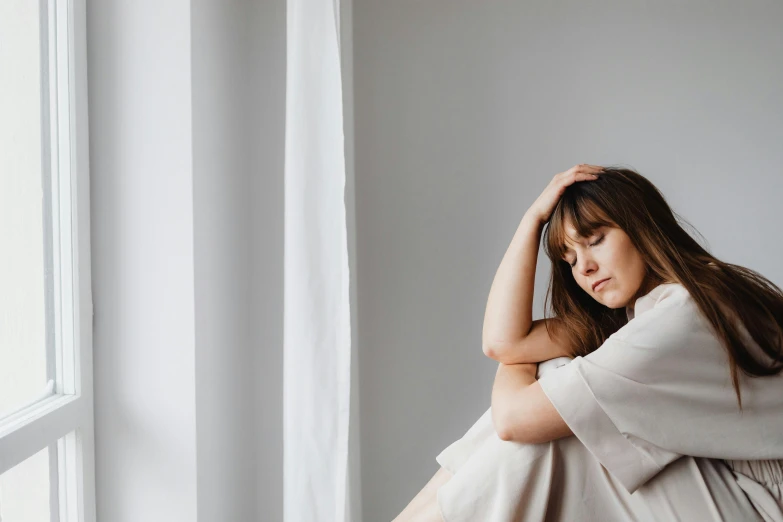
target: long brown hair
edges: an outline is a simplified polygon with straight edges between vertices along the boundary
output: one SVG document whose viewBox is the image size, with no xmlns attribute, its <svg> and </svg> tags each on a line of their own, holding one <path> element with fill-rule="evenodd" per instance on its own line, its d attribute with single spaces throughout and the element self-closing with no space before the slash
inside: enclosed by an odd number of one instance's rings
<svg viewBox="0 0 783 522">
<path fill-rule="evenodd" d="M 686 289 L 727 349 L 730 360 L 730 370 L 740 409 L 742 405 L 739 384 L 738 367 L 748 376 L 766 376 L 778 374 L 783 368 L 783 291 L 762 275 L 750 269 L 719 260 L 702 247 L 679 223 L 688 223 L 672 210 L 659 190 L 647 179 L 632 169 L 606 166 L 598 179 L 574 183 L 567 188 L 555 208 L 543 234 L 544 248 L 553 265 L 544 308 L 559 321 L 546 321 L 547 327 L 554 326 L 559 333 L 564 333 L 574 349 L 574 354 L 583 356 L 595 350 L 613 333 L 628 322 L 625 308 L 611 309 L 597 302 L 576 283 L 570 265 L 562 259 L 565 252 L 565 223 L 570 222 L 581 237 L 588 237 L 600 226 L 618 227 L 626 233 L 645 261 L 647 273 L 644 283 L 630 303 L 662 282 L 677 282 Z M 773 363 L 765 364 L 755 359 L 746 343 L 748 333 Z"/>
</svg>

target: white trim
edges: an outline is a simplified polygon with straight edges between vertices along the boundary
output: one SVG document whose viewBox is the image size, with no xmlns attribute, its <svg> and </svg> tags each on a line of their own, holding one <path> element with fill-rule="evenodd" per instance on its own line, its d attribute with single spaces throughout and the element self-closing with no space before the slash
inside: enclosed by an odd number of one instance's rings
<svg viewBox="0 0 783 522">
<path fill-rule="evenodd" d="M 71 58 L 73 47 L 68 0 L 50 0 L 47 8 L 49 36 L 48 71 L 50 140 L 51 154 L 49 160 L 51 201 L 52 252 L 54 321 L 52 326 L 54 334 L 55 374 L 56 392 L 66 394 L 78 393 L 75 378 L 74 336 L 72 324 L 74 317 L 74 290 L 72 276 L 74 269 L 72 246 L 74 235 L 72 231 L 72 174 L 79 171 L 72 162 L 71 92 L 74 88 L 70 72 L 73 62 Z"/>
<path fill-rule="evenodd" d="M 69 131 L 71 138 L 71 200 L 77 203 L 72 207 L 73 239 L 72 261 L 74 266 L 72 285 L 74 292 L 71 304 L 73 311 L 73 330 L 71 339 L 74 343 L 73 357 L 78 364 L 73 365 L 75 390 L 82 402 L 77 430 L 66 437 L 62 447 L 68 450 L 59 452 L 67 455 L 62 472 L 70 489 L 61 490 L 61 522 L 96 522 L 95 493 L 93 377 L 93 308 L 91 282 L 90 218 L 88 101 L 87 82 L 86 8 L 85 0 L 70 0 L 68 22 L 69 48 L 69 102 L 73 109 Z"/>
<path fill-rule="evenodd" d="M 51 335 L 50 355 L 55 355 L 54 368 L 55 391 L 59 393 L 63 393 L 62 360 L 62 352 L 59 347 L 62 343 L 62 332 L 60 326 L 62 315 L 62 298 L 59 280 L 62 273 L 60 266 L 61 249 L 60 244 L 61 231 L 59 185 L 59 165 L 60 141 L 58 137 L 59 126 L 58 121 L 60 111 L 58 107 L 59 97 L 57 91 L 61 83 L 58 79 L 58 71 L 57 62 L 60 57 L 56 47 L 60 45 L 57 34 L 57 13 L 55 4 L 56 0 L 47 0 L 46 11 L 41 15 L 46 17 L 47 34 L 46 39 L 48 45 L 47 56 L 48 60 L 43 69 L 46 73 L 46 83 L 42 86 L 47 89 L 48 100 L 47 109 L 48 132 L 47 139 L 49 154 L 42 163 L 48 170 L 48 200 L 50 207 L 46 212 L 50 220 L 47 224 L 51 230 L 51 243 L 49 247 L 51 252 L 52 308 L 51 323 L 46 326 Z M 53 367 L 50 360 L 48 366 Z"/>
<path fill-rule="evenodd" d="M 43 390 L 39 394 L 29 401 L 21 405 L 17 406 L 11 411 L 0 413 L 0 421 L 4 421 L 9 418 L 15 416 L 33 406 L 46 399 L 55 395 L 54 388 L 54 380 L 49 380 Z"/>
<path fill-rule="evenodd" d="M 41 104 L 41 175 L 43 198 L 42 213 L 43 235 L 44 294 L 45 310 L 45 334 L 47 373 L 47 378 L 53 382 L 57 379 L 57 361 L 58 357 L 55 342 L 54 326 L 55 322 L 54 288 L 56 280 L 54 266 L 54 239 L 52 209 L 52 199 L 51 144 L 52 138 L 50 112 L 50 100 L 51 94 L 49 57 L 51 53 L 50 48 L 51 43 L 49 21 L 49 9 L 48 0 L 39 0 L 39 13 L 40 21 L 39 26 L 40 64 L 47 66 L 41 68 L 40 90 Z"/>
<path fill-rule="evenodd" d="M 89 413 L 84 398 L 73 396 L 55 396 L 40 403 L 34 407 L 10 418 L 4 424 L 0 430 L 0 475 L 32 456 L 83 424 L 86 417 Z"/>
<path fill-rule="evenodd" d="M 58 502 L 52 505 L 60 509 L 52 509 L 52 522 L 55 522 L 55 514 L 61 521 L 79 521 L 84 520 L 83 511 L 83 496 L 81 495 L 83 475 L 83 469 L 80 465 L 83 450 L 79 431 L 73 431 L 57 442 L 57 486 Z"/>
<path fill-rule="evenodd" d="M 71 112 L 75 109 L 73 92 L 73 31 L 71 6 L 69 0 L 52 0 L 56 11 L 54 16 L 56 45 L 55 53 L 56 79 L 54 96 L 56 96 L 56 117 L 53 128 L 57 142 L 57 155 L 53 157 L 54 182 L 52 203 L 56 203 L 53 210 L 53 217 L 59 225 L 59 233 L 55 236 L 59 241 L 59 250 L 55 250 L 56 276 L 56 296 L 59 292 L 59 298 L 55 303 L 61 313 L 55 314 L 57 323 L 55 331 L 58 335 L 56 346 L 60 358 L 57 370 L 57 391 L 64 394 L 78 394 L 79 383 L 75 379 L 76 368 L 74 328 L 73 324 L 76 320 L 74 288 L 75 270 L 73 243 L 76 235 L 73 230 L 73 187 L 79 168 L 72 159 L 73 136 L 75 128 L 72 124 Z"/>
<path fill-rule="evenodd" d="M 60 453 L 58 449 L 58 444 L 50 444 L 48 448 L 49 486 L 49 490 L 50 522 L 60 522 L 61 519 L 59 510 L 52 508 L 60 505 L 60 495 L 59 488 L 60 484 L 59 473 L 59 457 Z"/>
<path fill-rule="evenodd" d="M 68 518 L 62 518 L 61 522 L 95 522 L 95 442 L 94 431 L 92 342 L 93 320 L 92 285 L 90 254 L 90 168 L 87 89 L 87 17 L 85 0 L 70 0 L 71 65 L 70 76 L 72 88 L 70 101 L 74 111 L 71 121 L 73 175 L 72 194 L 75 203 L 72 218 L 74 243 L 73 261 L 74 265 L 73 280 L 74 295 L 73 308 L 73 333 L 77 348 L 75 359 L 77 363 L 74 377 L 79 395 L 83 402 L 83 413 L 78 429 L 67 437 L 65 443 L 73 459 L 66 472 L 74 479 L 71 483 L 78 485 L 78 492 L 68 491 Z"/>
</svg>

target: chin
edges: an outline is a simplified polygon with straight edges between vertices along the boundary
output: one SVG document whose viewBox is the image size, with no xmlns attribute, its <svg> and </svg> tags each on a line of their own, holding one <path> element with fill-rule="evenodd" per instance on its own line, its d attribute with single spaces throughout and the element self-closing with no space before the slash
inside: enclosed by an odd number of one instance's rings
<svg viewBox="0 0 783 522">
<path fill-rule="evenodd" d="M 595 299 L 601 304 L 608 308 L 613 309 L 624 308 L 625 306 L 620 298 L 619 300 L 611 296 L 603 297 Z"/>
</svg>

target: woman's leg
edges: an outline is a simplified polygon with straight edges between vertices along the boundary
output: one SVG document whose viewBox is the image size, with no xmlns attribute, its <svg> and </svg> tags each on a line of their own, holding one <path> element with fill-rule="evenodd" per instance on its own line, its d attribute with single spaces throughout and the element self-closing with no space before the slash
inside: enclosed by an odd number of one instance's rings
<svg viewBox="0 0 783 522">
<path fill-rule="evenodd" d="M 438 488 L 447 482 L 452 476 L 449 471 L 441 467 L 424 487 L 411 501 L 407 506 L 392 522 L 442 522 L 436 496 Z"/>
</svg>

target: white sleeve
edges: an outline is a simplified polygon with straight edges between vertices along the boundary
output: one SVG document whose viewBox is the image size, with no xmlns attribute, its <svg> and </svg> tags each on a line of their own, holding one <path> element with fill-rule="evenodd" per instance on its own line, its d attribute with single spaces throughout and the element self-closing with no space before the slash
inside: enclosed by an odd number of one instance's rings
<svg viewBox="0 0 783 522">
<path fill-rule="evenodd" d="M 761 378 L 751 378 L 739 372 L 743 411 L 739 410 L 725 347 L 693 306 L 686 303 L 673 307 L 659 307 L 646 311 L 611 336 L 596 350 L 542 376 L 537 382 L 573 432 L 606 469 L 611 473 L 632 493 L 670 463 L 684 455 L 717 459 L 783 459 L 783 374 Z"/>
<path fill-rule="evenodd" d="M 573 361 L 543 376 L 538 381 L 542 389 L 574 434 L 609 472 L 613 475 L 632 493 L 661 470 L 668 463 L 679 458 L 680 454 L 663 450 L 620 430 L 609 414 L 613 412 L 609 404 L 609 413 L 604 409 L 599 398 L 595 395 L 590 383 L 596 378 L 601 378 L 601 371 L 586 358 L 576 357 Z M 619 386 L 618 392 L 623 393 L 628 391 L 626 386 Z M 643 400 L 636 409 L 642 413 Z M 628 396 L 628 402 L 639 400 Z"/>
</svg>

